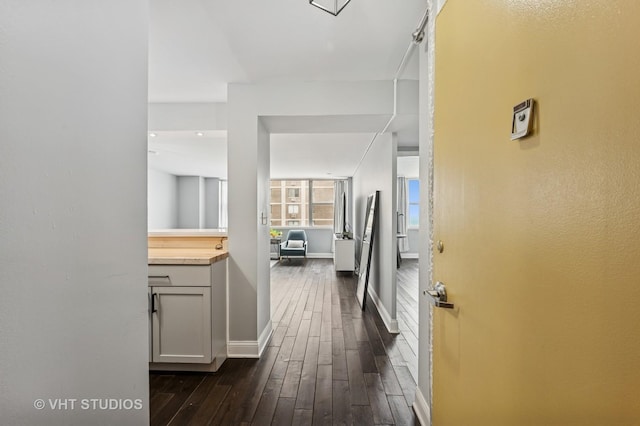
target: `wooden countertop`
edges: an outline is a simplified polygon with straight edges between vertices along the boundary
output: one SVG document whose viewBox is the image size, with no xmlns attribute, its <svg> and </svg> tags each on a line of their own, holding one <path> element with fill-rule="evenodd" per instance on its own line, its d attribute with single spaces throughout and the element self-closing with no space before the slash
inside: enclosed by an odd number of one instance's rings
<svg viewBox="0 0 640 426">
<path fill-rule="evenodd" d="M 228 251 L 224 250 L 218 250 L 211 248 L 148 248 L 148 265 L 209 265 L 228 257 Z"/>
</svg>

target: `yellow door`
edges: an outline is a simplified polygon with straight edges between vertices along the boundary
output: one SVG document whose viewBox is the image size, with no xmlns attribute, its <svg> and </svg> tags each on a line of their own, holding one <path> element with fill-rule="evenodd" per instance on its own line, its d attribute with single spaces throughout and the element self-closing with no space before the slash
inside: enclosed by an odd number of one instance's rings
<svg viewBox="0 0 640 426">
<path fill-rule="evenodd" d="M 633 0 L 499 0 L 483 1 L 449 0 L 436 21 L 435 57 L 434 240 L 443 242 L 444 252 L 434 251 L 434 281 L 444 282 L 454 309 L 433 308 L 433 377 L 432 416 L 434 425 L 640 425 L 640 45 L 640 2 Z M 520 141 L 510 141 L 512 107 L 529 97 L 536 100 L 534 135 Z"/>
</svg>

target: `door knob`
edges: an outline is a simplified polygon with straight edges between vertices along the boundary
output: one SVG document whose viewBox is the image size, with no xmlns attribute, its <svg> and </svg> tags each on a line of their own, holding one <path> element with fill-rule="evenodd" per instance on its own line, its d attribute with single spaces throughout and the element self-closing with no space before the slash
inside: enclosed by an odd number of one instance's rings
<svg viewBox="0 0 640 426">
<path fill-rule="evenodd" d="M 446 287 L 444 283 L 440 282 L 436 282 L 436 284 L 433 289 L 428 290 L 424 290 L 423 294 L 430 296 L 431 300 L 434 304 L 434 306 L 449 309 L 454 309 L 454 304 L 447 301 L 447 296 Z"/>
</svg>

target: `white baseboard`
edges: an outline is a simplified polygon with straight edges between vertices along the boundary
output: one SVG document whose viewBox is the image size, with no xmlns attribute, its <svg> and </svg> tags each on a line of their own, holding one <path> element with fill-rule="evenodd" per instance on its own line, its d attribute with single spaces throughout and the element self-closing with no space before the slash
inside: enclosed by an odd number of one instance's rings
<svg viewBox="0 0 640 426">
<path fill-rule="evenodd" d="M 257 341 L 228 341 L 228 358 L 259 358 L 259 346 Z"/>
<path fill-rule="evenodd" d="M 307 253 L 307 258 L 320 258 L 325 259 L 325 258 L 329 259 L 333 259 L 333 254 L 331 253 Z"/>
<path fill-rule="evenodd" d="M 333 254 L 331 253 L 307 253 L 307 258 L 310 259 L 333 259 Z M 301 260 L 304 258 L 302 257 L 291 257 L 292 260 Z M 289 259 L 286 257 L 282 258 L 285 259 Z M 274 260 L 276 259 L 271 259 Z"/>
<path fill-rule="evenodd" d="M 227 346 L 228 358 L 260 358 L 272 335 L 273 330 L 271 320 L 269 322 L 262 332 L 258 340 L 256 341 L 229 341 Z"/>
<path fill-rule="evenodd" d="M 431 415 L 429 406 L 421 392 L 419 388 L 417 388 L 413 405 L 412 405 L 415 413 L 418 420 L 422 426 L 431 426 Z"/>
<path fill-rule="evenodd" d="M 402 260 L 403 259 L 419 259 L 419 253 L 401 253 Z"/>
<path fill-rule="evenodd" d="M 370 299 L 375 305 L 389 333 L 396 334 L 400 333 L 397 319 L 392 319 L 390 315 L 375 292 L 372 287 L 368 287 L 368 294 Z"/>
<path fill-rule="evenodd" d="M 272 323 L 270 319 L 268 323 L 260 335 L 258 341 L 258 357 L 260 357 L 264 351 L 272 336 L 273 330 Z"/>
</svg>

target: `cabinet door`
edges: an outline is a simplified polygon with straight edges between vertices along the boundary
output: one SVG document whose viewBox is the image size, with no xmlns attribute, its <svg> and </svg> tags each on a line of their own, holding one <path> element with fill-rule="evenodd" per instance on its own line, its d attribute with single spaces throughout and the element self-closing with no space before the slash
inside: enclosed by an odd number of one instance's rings
<svg viewBox="0 0 640 426">
<path fill-rule="evenodd" d="M 336 271 L 354 271 L 355 267 L 355 240 L 346 240 L 334 239 L 334 267 Z"/>
<path fill-rule="evenodd" d="M 152 287 L 152 295 L 155 299 L 155 310 L 152 314 L 152 321 L 153 337 L 152 341 L 153 351 L 153 362 L 182 363 L 208 363 L 212 362 L 211 339 L 211 290 L 207 287 Z"/>
</svg>

